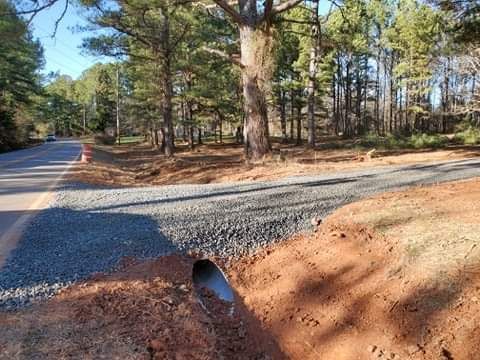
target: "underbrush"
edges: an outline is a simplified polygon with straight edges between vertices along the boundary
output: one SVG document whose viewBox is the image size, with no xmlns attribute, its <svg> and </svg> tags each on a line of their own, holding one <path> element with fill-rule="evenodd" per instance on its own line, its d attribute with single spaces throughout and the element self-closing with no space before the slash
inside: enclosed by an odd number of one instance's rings
<svg viewBox="0 0 480 360">
<path fill-rule="evenodd" d="M 385 136 L 381 136 L 373 133 L 370 133 L 360 139 L 360 145 L 366 147 L 374 147 L 384 149 L 400 149 L 411 148 L 415 149 L 434 148 L 440 148 L 448 144 L 448 137 L 436 134 L 417 133 L 410 136 L 393 135 L 391 134 Z"/>
<path fill-rule="evenodd" d="M 95 144 L 104 145 L 114 145 L 116 141 L 116 139 L 114 136 L 110 136 L 105 134 L 98 134 L 94 136 L 94 142 Z"/>
<path fill-rule="evenodd" d="M 455 142 L 457 142 L 466 145 L 475 145 L 480 143 L 480 129 L 476 127 L 470 126 L 467 127 L 467 128 L 462 131 L 460 131 L 456 133 L 454 138 Z"/>
</svg>

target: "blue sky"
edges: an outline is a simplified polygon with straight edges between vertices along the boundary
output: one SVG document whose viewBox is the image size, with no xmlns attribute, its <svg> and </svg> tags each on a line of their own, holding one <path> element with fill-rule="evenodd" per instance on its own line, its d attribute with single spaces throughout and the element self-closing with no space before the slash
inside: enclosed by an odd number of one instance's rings
<svg viewBox="0 0 480 360">
<path fill-rule="evenodd" d="M 106 61 L 104 59 L 84 54 L 80 48 L 82 42 L 82 38 L 88 36 L 88 33 L 78 31 L 77 26 L 86 25 L 86 21 L 82 18 L 76 9 L 72 7 L 69 8 L 65 16 L 60 23 L 56 35 L 52 38 L 55 26 L 55 20 L 59 18 L 64 6 L 64 2 L 60 1 L 48 10 L 40 12 L 34 19 L 32 24 L 33 33 L 34 37 L 40 39 L 44 49 L 45 64 L 44 73 L 55 72 L 59 72 L 76 78 L 86 69 L 95 63 L 101 61 Z"/>
<path fill-rule="evenodd" d="M 104 62 L 109 60 L 85 54 L 80 48 L 83 38 L 88 36 L 88 33 L 78 31 L 78 27 L 88 24 L 82 17 L 78 10 L 70 6 L 66 14 L 60 23 L 54 38 L 52 38 L 55 26 L 55 22 L 60 16 L 63 10 L 65 2 L 60 1 L 47 10 L 41 12 L 33 19 L 33 33 L 34 37 L 39 38 L 44 48 L 45 66 L 43 73 L 58 72 L 68 75 L 75 79 L 79 77 L 84 70 L 97 62 Z M 330 6 L 330 2 L 325 0 L 320 2 L 320 13 L 326 14 Z"/>
</svg>

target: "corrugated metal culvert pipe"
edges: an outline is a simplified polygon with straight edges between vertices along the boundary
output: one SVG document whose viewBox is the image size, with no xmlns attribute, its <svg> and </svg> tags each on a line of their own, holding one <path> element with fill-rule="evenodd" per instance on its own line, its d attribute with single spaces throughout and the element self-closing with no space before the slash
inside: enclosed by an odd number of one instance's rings
<svg viewBox="0 0 480 360">
<path fill-rule="evenodd" d="M 193 266 L 192 275 L 195 288 L 201 303 L 207 310 L 211 310 L 205 302 L 205 290 L 212 292 L 221 300 L 227 303 L 231 303 L 231 310 L 233 310 L 234 295 L 231 286 L 230 286 L 226 277 L 222 270 L 212 261 L 208 259 L 202 259 L 196 261 Z"/>
</svg>

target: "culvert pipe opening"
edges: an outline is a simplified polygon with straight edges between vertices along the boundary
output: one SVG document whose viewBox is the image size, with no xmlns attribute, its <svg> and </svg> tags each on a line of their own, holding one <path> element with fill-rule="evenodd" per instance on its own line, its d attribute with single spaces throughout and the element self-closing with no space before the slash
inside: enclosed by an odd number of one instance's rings
<svg viewBox="0 0 480 360">
<path fill-rule="evenodd" d="M 234 299 L 233 291 L 227 279 L 222 271 L 215 263 L 208 259 L 201 259 L 194 263 L 192 272 L 193 282 L 200 299 L 205 307 L 205 290 L 212 292 L 221 300 L 226 302 L 233 303 Z"/>
</svg>

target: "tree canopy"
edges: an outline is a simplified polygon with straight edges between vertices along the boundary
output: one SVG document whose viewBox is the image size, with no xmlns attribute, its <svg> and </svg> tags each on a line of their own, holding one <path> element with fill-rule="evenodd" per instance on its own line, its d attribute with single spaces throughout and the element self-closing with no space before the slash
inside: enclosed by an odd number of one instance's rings
<svg viewBox="0 0 480 360">
<path fill-rule="evenodd" d="M 245 140 L 246 155 L 257 160 L 270 152 L 270 136 L 279 136 L 284 141 L 307 142 L 312 148 L 321 134 L 335 134 L 350 137 L 368 134 L 410 134 L 416 132 L 452 132 L 461 122 L 478 123 L 479 119 L 479 5 L 478 1 L 408 0 L 347 0 L 326 6 L 323 0 L 264 2 L 249 0 L 236 1 L 128 0 L 81 0 L 78 7 L 94 29 L 103 29 L 100 35 L 84 38 L 84 51 L 111 57 L 111 64 L 96 64 L 75 80 L 58 75 L 45 82 L 42 95 L 33 114 L 49 119 L 55 129 L 69 135 L 84 132 L 103 132 L 115 126 L 116 110 L 120 113 L 122 131 L 147 134 L 153 145 L 162 148 L 168 157 L 175 153 L 175 138 L 181 137 L 193 147 L 207 133 L 235 133 L 239 141 Z M 0 86 L 4 91 L 0 99 L 2 127 L 14 126 L 15 119 L 39 92 L 38 70 L 42 63 L 41 48 L 31 37 L 26 20 L 15 14 L 0 17 L 0 31 L 10 39 L 0 44 Z M 32 8 L 16 9 L 27 18 L 55 1 L 40 1 Z M 1 5 L 5 14 L 14 12 L 14 6 L 4 0 Z"/>
<path fill-rule="evenodd" d="M 33 97 L 40 92 L 40 78 L 37 72 L 42 65 L 42 49 L 38 41 L 33 39 L 25 20 L 15 14 L 15 6 L 7 0 L 0 0 L 0 14 L 6 14 L 0 17 L 0 140 L 0 150 L 10 149 L 20 145 L 28 139 L 31 122 L 30 114 L 28 112 L 31 108 Z"/>
</svg>

